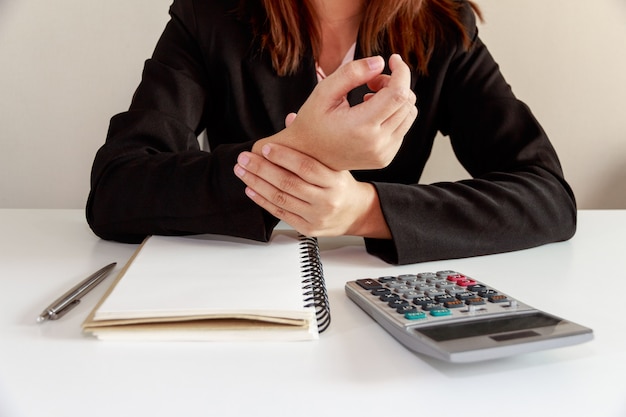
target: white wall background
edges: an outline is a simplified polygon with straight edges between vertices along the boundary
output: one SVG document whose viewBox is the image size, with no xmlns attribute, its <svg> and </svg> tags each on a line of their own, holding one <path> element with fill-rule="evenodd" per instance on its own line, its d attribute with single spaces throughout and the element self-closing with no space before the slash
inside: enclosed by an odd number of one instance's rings
<svg viewBox="0 0 626 417">
<path fill-rule="evenodd" d="M 144 60 L 148 57 L 168 18 L 167 11 L 171 0 L 0 0 L 0 208 L 82 208 L 87 195 L 90 169 L 93 155 L 104 140 L 110 116 L 126 109 L 139 79 Z M 480 28 L 481 34 L 517 95 L 528 103 L 547 131 L 559 153 L 568 179 L 576 192 L 580 208 L 626 208 L 626 0 L 477 0 L 487 20 Z M 466 175 L 453 158 L 446 139 L 440 138 L 427 168 L 424 182 L 462 178 Z"/>
</svg>

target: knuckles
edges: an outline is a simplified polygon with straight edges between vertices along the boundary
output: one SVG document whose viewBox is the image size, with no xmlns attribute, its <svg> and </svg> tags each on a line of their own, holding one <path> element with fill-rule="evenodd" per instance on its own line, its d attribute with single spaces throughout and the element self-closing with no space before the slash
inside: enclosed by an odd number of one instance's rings
<svg viewBox="0 0 626 417">
<path fill-rule="evenodd" d="M 409 88 L 399 87 L 387 87 L 389 90 L 390 99 L 398 106 L 404 105 L 406 102 L 411 103 L 411 91 Z"/>
<path fill-rule="evenodd" d="M 342 74 L 341 75 L 350 81 L 357 80 L 360 78 L 360 71 L 358 70 L 358 66 L 354 63 L 356 62 L 351 62 L 350 64 L 344 65 L 339 68 L 339 70 Z"/>
</svg>

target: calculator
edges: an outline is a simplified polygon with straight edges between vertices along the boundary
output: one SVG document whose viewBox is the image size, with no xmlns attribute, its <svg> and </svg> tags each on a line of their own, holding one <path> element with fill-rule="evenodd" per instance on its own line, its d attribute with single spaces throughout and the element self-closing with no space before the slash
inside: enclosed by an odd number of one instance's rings
<svg viewBox="0 0 626 417">
<path fill-rule="evenodd" d="M 591 340 L 594 336 L 591 329 L 534 308 L 471 277 L 452 270 L 360 279 L 346 282 L 345 289 L 348 297 L 366 312 L 389 333 L 410 350 L 449 362 L 461 363 L 487 360 L 524 353 L 576 344 Z"/>
</svg>

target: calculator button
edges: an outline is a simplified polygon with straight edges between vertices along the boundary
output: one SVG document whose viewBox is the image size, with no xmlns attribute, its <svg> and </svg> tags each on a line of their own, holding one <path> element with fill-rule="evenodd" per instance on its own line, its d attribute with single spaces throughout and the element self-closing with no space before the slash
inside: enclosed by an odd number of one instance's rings
<svg viewBox="0 0 626 417">
<path fill-rule="evenodd" d="M 508 297 L 504 295 L 496 294 L 497 295 L 492 295 L 488 297 L 488 300 L 493 303 L 500 303 L 509 301 Z"/>
<path fill-rule="evenodd" d="M 474 280 L 470 279 L 461 279 L 456 281 L 456 285 L 464 287 L 470 287 L 475 285 L 478 283 Z"/>
<path fill-rule="evenodd" d="M 444 302 L 443 305 L 448 308 L 458 308 L 466 306 L 464 302 L 460 300 L 455 299 L 453 300 Z"/>
<path fill-rule="evenodd" d="M 448 294 L 444 290 L 436 288 L 434 288 L 426 291 L 425 292 L 426 295 L 431 298 L 436 299 L 436 297 L 440 296 L 444 296 Z"/>
<path fill-rule="evenodd" d="M 479 296 L 488 298 L 493 296 L 498 295 L 498 292 L 492 289 L 486 289 L 477 292 Z"/>
<path fill-rule="evenodd" d="M 442 303 L 454 301 L 457 301 L 457 299 L 453 296 L 450 295 L 446 293 L 447 294 L 438 295 L 434 297 L 437 302 Z"/>
<path fill-rule="evenodd" d="M 471 291 L 479 293 L 482 291 L 486 291 L 487 289 L 487 287 L 485 285 L 481 284 L 476 284 L 468 286 L 467 285 L 467 289 L 470 291 Z"/>
<path fill-rule="evenodd" d="M 415 291 L 409 291 L 402 294 L 402 295 L 404 298 L 412 300 L 413 299 L 417 297 L 424 296 L 424 294 L 423 292 Z"/>
<path fill-rule="evenodd" d="M 373 279 L 358 279 L 360 280 L 356 280 L 357 284 L 361 286 L 363 288 L 367 290 L 377 289 L 378 288 L 382 288 L 382 285 L 377 280 Z"/>
<path fill-rule="evenodd" d="M 450 310 L 446 308 L 440 308 L 430 310 L 429 314 L 435 317 L 448 316 L 452 314 L 451 310 Z"/>
<path fill-rule="evenodd" d="M 404 294 L 408 292 L 413 291 L 413 288 L 405 285 L 404 285 L 394 289 L 395 292 L 400 294 Z"/>
<path fill-rule="evenodd" d="M 485 304 L 485 300 L 483 298 L 479 297 L 473 297 L 475 298 L 471 298 L 465 299 L 465 303 L 468 305 L 481 305 Z"/>
<path fill-rule="evenodd" d="M 448 279 L 449 276 L 454 275 L 459 275 L 458 272 L 451 270 L 442 270 L 444 271 L 439 271 L 435 274 L 445 279 Z"/>
<path fill-rule="evenodd" d="M 400 280 L 406 282 L 413 282 L 417 280 L 417 275 L 413 274 L 403 274 L 398 276 L 398 280 Z"/>
<path fill-rule="evenodd" d="M 471 298 L 475 298 L 476 296 L 473 292 L 467 291 L 463 291 L 465 292 L 458 293 L 455 295 L 457 299 L 461 300 L 465 300 Z"/>
<path fill-rule="evenodd" d="M 388 302 L 389 307 L 396 309 L 409 305 L 409 302 L 405 300 L 401 299 L 395 299 Z"/>
<path fill-rule="evenodd" d="M 396 307 L 396 311 L 400 314 L 405 314 L 410 312 L 414 312 L 418 311 L 417 308 L 414 307 L 407 303 L 407 304 L 397 308 Z"/>
<path fill-rule="evenodd" d="M 440 281 L 435 284 L 437 288 L 440 288 L 445 290 L 450 289 L 455 287 L 455 283 L 454 283 L 450 281 Z"/>
<path fill-rule="evenodd" d="M 417 320 L 426 318 L 426 313 L 425 313 L 421 311 L 417 311 L 413 312 L 408 312 L 404 315 L 406 319 L 411 320 Z"/>
<path fill-rule="evenodd" d="M 405 287 L 407 285 L 404 283 L 405 282 L 393 280 L 395 281 L 390 281 L 386 283 L 386 286 L 393 289 L 401 287 Z"/>
<path fill-rule="evenodd" d="M 448 275 L 446 279 L 449 281 L 457 283 L 456 282 L 460 280 L 465 280 L 467 277 L 461 274 L 456 273 L 454 274 Z"/>
<path fill-rule="evenodd" d="M 427 291 L 432 289 L 436 289 L 436 286 L 433 284 L 428 283 L 424 282 L 425 283 L 418 283 L 420 282 L 416 283 L 415 288 L 416 289 L 420 291 Z"/>
<path fill-rule="evenodd" d="M 436 303 L 427 303 L 429 304 L 424 304 L 421 306 L 423 311 L 430 311 L 440 309 L 443 307 L 440 304 Z"/>
<path fill-rule="evenodd" d="M 422 297 L 417 297 L 413 299 L 413 303 L 416 305 L 420 305 L 420 306 L 428 304 L 434 303 L 434 300 L 427 296 L 420 296 Z"/>
<path fill-rule="evenodd" d="M 389 303 L 390 302 L 396 300 L 400 298 L 397 294 L 391 293 L 387 293 L 389 294 L 384 294 L 379 297 L 379 298 L 381 301 Z"/>
<path fill-rule="evenodd" d="M 446 287 L 446 292 L 451 295 L 455 296 L 458 294 L 466 292 L 467 290 L 463 287 L 458 286 L 454 285 L 453 287 L 447 288 Z"/>
<path fill-rule="evenodd" d="M 387 288 L 376 288 L 371 291 L 371 294 L 379 297 L 383 295 L 390 294 L 391 292 L 391 290 Z"/>
<path fill-rule="evenodd" d="M 390 281 L 394 281 L 397 279 L 393 276 L 383 276 L 376 279 L 381 283 L 385 283 Z"/>
</svg>

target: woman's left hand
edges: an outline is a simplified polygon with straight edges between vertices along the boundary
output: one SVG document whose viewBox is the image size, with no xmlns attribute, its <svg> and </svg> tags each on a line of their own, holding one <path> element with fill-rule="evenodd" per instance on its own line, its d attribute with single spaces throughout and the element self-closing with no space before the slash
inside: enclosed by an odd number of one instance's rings
<svg viewBox="0 0 626 417">
<path fill-rule="evenodd" d="M 302 234 L 313 236 L 327 236 L 350 235 L 377 237 L 388 237 L 389 232 L 383 220 L 382 230 L 372 230 L 381 226 L 371 215 L 372 210 L 377 210 L 382 220 L 376 191 L 373 185 L 356 181 L 349 171 L 337 171 L 329 168 L 308 155 L 279 144 L 265 144 L 262 148 L 262 156 L 252 152 L 244 152 L 240 154 L 233 172 L 247 185 L 246 194 L 257 204 L 279 219 L 284 221 Z"/>
</svg>

